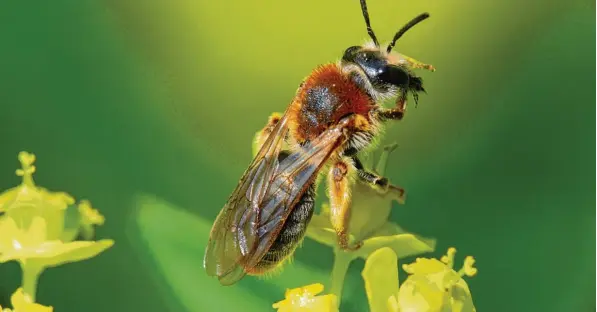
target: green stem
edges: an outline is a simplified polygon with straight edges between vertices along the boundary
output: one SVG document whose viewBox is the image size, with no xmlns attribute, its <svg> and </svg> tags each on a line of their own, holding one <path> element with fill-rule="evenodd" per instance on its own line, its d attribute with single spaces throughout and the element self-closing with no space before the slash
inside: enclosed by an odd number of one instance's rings
<svg viewBox="0 0 597 312">
<path fill-rule="evenodd" d="M 340 304 L 344 281 L 347 271 L 354 257 L 346 252 L 336 248 L 334 250 L 334 262 L 332 270 L 331 281 L 330 293 L 335 295 L 338 300 L 338 304 Z"/>
<path fill-rule="evenodd" d="M 23 275 L 22 278 L 22 286 L 24 293 L 30 296 L 32 301 L 35 302 L 36 291 L 37 287 L 38 279 L 44 268 L 30 261 L 22 261 L 21 266 Z"/>
<path fill-rule="evenodd" d="M 384 147 L 384 148 L 376 166 L 375 171 L 377 173 L 380 175 L 384 175 L 387 165 L 387 163 L 389 155 L 398 145 L 397 143 L 393 143 Z"/>
<path fill-rule="evenodd" d="M 32 187 L 36 186 L 35 185 L 31 174 L 25 173 L 23 177 L 23 184 Z"/>
</svg>

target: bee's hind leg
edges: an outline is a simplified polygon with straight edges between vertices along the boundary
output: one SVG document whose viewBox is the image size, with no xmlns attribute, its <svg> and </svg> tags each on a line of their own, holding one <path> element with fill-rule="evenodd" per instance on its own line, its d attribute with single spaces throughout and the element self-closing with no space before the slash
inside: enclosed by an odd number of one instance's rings
<svg viewBox="0 0 597 312">
<path fill-rule="evenodd" d="M 332 226 L 336 232 L 338 240 L 338 245 L 345 250 L 356 250 L 360 248 L 363 243 L 359 242 L 354 245 L 349 245 L 349 230 L 348 228 L 350 220 L 351 194 L 349 184 L 349 175 L 354 172 L 354 168 L 348 161 L 340 160 L 332 165 L 329 172 L 328 177 L 330 208 L 330 219 Z"/>
<path fill-rule="evenodd" d="M 269 116 L 267 124 L 260 130 L 256 134 L 254 138 L 253 145 L 253 156 L 255 156 L 261 148 L 273 130 L 276 125 L 282 117 L 282 113 L 274 112 Z"/>
</svg>

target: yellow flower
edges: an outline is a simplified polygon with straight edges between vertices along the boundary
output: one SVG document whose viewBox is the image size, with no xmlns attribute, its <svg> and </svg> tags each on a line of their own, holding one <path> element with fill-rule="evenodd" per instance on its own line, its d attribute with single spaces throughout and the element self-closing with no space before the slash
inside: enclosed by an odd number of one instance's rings
<svg viewBox="0 0 597 312">
<path fill-rule="evenodd" d="M 113 245 L 113 240 L 87 241 L 79 241 L 71 242 L 76 236 L 80 228 L 88 227 L 87 232 L 93 232 L 92 226 L 103 223 L 104 219 L 98 211 L 92 208 L 88 201 L 83 201 L 75 212 L 74 208 L 75 199 L 63 192 L 50 192 L 43 188 L 36 186 L 32 176 L 36 169 L 34 165 L 35 155 L 26 152 L 22 152 L 17 155 L 22 167 L 15 172 L 23 178 L 21 184 L 0 194 L 0 263 L 14 260 L 19 262 L 23 273 L 21 294 L 26 292 L 26 296 L 17 294 L 13 298 L 14 311 L 48 311 L 45 307 L 34 304 L 38 278 L 45 269 L 66 263 L 84 260 L 95 256 Z M 67 211 L 69 219 L 65 222 Z"/>
<path fill-rule="evenodd" d="M 23 289 L 19 287 L 11 297 L 11 303 L 13 307 L 12 310 L 7 308 L 3 309 L 0 305 L 0 311 L 5 312 L 52 312 L 54 308 L 50 307 L 41 305 L 33 302 L 32 298 L 28 294 L 24 293 Z"/>
<path fill-rule="evenodd" d="M 393 202 L 403 203 L 405 198 L 398 196 L 397 192 L 382 193 L 362 183 L 355 183 L 353 187 L 351 214 L 351 220 L 349 226 L 351 242 L 362 242 L 361 248 L 354 251 L 341 250 L 337 245 L 337 239 L 336 234 L 330 222 L 328 205 L 322 204 L 321 214 L 314 214 L 307 230 L 307 236 L 314 240 L 333 248 L 335 255 L 330 292 L 340 298 L 345 274 L 351 262 L 358 257 L 366 259 L 377 250 L 388 246 L 398 258 L 406 257 L 428 252 L 432 252 L 435 248 L 435 239 L 425 238 L 405 231 L 396 224 L 388 221 Z M 375 168 L 376 172 L 383 176 L 385 171 L 386 163 L 390 153 L 395 149 L 396 144 L 385 147 Z M 366 168 L 371 168 L 372 164 L 367 164 Z M 371 159 L 365 159 L 365 163 Z"/>
<path fill-rule="evenodd" d="M 435 239 L 424 238 L 407 232 L 394 223 L 388 221 L 393 202 L 404 203 L 404 198 L 399 196 L 397 192 L 382 193 L 362 183 L 355 183 L 353 187 L 350 227 L 350 240 L 364 243 L 361 248 L 353 252 L 343 252 L 365 259 L 375 250 L 385 247 L 392 248 L 400 258 L 433 251 L 435 247 Z M 329 221 L 329 205 L 323 204 L 320 213 L 313 216 L 306 235 L 323 244 L 336 248 L 337 244 L 336 234 Z M 384 175 L 387 160 L 391 152 L 395 149 L 396 145 L 385 146 L 375 170 L 379 175 Z"/>
<path fill-rule="evenodd" d="M 23 274 L 22 285 L 28 295 L 34 300 L 39 275 L 47 268 L 57 266 L 62 264 L 84 260 L 95 256 L 113 245 L 113 240 L 101 240 L 96 242 L 90 241 L 80 241 L 64 243 L 62 240 L 47 240 L 46 220 L 38 216 L 34 216 L 30 225 L 24 229 L 18 227 L 14 219 L 9 216 L 1 216 L 0 222 L 0 263 L 16 260 L 20 263 Z"/>
<path fill-rule="evenodd" d="M 2 212 L 16 220 L 21 227 L 29 227 L 32 220 L 33 216 L 40 216 L 46 219 L 48 225 L 47 229 L 47 237 L 51 239 L 58 239 L 62 233 L 64 220 L 64 212 L 68 206 L 74 204 L 76 200 L 68 194 L 63 192 L 51 192 L 43 188 L 36 186 L 32 177 L 37 168 L 32 164 L 35 160 L 35 155 L 25 152 L 20 152 L 18 158 L 21 163 L 22 169 L 17 169 L 16 174 L 22 177 L 22 183 L 18 186 L 5 191 L 0 194 L 0 213 Z"/>
<path fill-rule="evenodd" d="M 40 268 L 51 267 L 70 262 L 74 262 L 84 260 L 93 257 L 113 245 L 113 240 L 102 240 L 95 242 L 85 241 L 81 241 L 65 243 L 59 240 L 46 240 L 46 221 L 40 217 L 33 217 L 31 224 L 26 230 L 20 229 L 13 218 L 8 216 L 0 218 L 0 257 L 0 263 L 15 260 L 28 265 L 34 264 Z"/>
<path fill-rule="evenodd" d="M 418 258 L 415 263 L 403 266 L 404 270 L 410 274 L 406 281 L 398 288 L 397 257 L 390 248 L 383 248 L 374 252 L 366 261 L 365 267 L 362 273 L 364 279 L 371 312 L 449 312 L 476 312 L 468 286 L 462 277 L 465 275 L 470 276 L 476 274 L 476 269 L 472 266 L 474 262 L 473 257 L 468 257 L 462 269 L 458 273 L 452 269 L 455 248 L 450 248 L 447 256 L 442 257 L 442 261 L 436 259 Z"/>
<path fill-rule="evenodd" d="M 336 296 L 330 294 L 317 296 L 317 294 L 321 293 L 324 288 L 322 284 L 317 283 L 302 287 L 286 290 L 285 299 L 273 304 L 273 308 L 277 309 L 278 312 L 338 312 L 338 306 Z"/>
<path fill-rule="evenodd" d="M 474 258 L 470 256 L 465 259 L 463 267 L 457 272 L 453 269 L 453 262 L 456 249 L 450 248 L 447 254 L 440 259 L 442 260 L 421 258 L 417 259 L 415 263 L 403 266 L 403 269 L 410 274 L 406 281 L 401 285 L 398 295 L 397 300 L 400 312 L 404 312 L 427 311 L 431 312 L 438 311 L 467 312 L 472 312 L 476 311 L 472 301 L 471 293 L 466 282 L 462 277 L 467 276 L 473 276 L 477 273 L 477 269 L 473 267 L 474 263 Z"/>
</svg>

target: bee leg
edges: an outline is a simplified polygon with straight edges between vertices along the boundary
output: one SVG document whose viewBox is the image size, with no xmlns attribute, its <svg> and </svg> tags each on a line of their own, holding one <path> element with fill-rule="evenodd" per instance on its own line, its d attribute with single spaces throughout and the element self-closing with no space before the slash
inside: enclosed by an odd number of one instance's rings
<svg viewBox="0 0 597 312">
<path fill-rule="evenodd" d="M 384 177 L 372 172 L 365 169 L 361 161 L 355 156 L 353 156 L 352 159 L 357 170 L 357 175 L 360 180 L 368 184 L 372 187 L 380 191 L 385 194 L 389 191 L 396 192 L 399 199 L 403 201 L 404 199 L 405 190 L 401 187 L 390 184 L 388 178 Z"/>
<path fill-rule="evenodd" d="M 349 231 L 348 227 L 350 219 L 350 209 L 351 197 L 349 185 L 349 175 L 354 167 L 348 162 L 340 160 L 331 167 L 328 176 L 330 207 L 330 219 L 332 226 L 336 232 L 338 240 L 338 245 L 344 250 L 356 250 L 360 248 L 362 244 L 360 242 L 352 246 L 349 245 Z"/>
<path fill-rule="evenodd" d="M 398 96 L 395 107 L 389 109 L 385 108 L 381 108 L 381 107 L 374 111 L 374 114 L 379 118 L 383 120 L 399 120 L 403 119 L 406 111 L 407 97 L 407 92 L 404 90 L 402 90 L 401 94 Z"/>
<path fill-rule="evenodd" d="M 253 145 L 253 156 L 255 156 L 261 148 L 267 139 L 282 116 L 283 115 L 277 112 L 274 112 L 269 116 L 268 121 L 264 128 L 257 132 L 254 138 Z"/>
</svg>

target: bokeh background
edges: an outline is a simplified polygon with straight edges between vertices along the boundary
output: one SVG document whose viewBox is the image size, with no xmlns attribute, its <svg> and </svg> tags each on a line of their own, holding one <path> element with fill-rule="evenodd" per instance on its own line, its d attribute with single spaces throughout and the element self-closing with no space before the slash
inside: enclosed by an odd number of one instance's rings
<svg viewBox="0 0 597 312">
<path fill-rule="evenodd" d="M 0 3 L 0 190 L 16 185 L 17 152 L 25 149 L 38 155 L 36 182 L 52 190 L 66 191 L 78 198 L 88 198 L 106 217 L 107 223 L 98 229 L 97 237 L 116 239 L 116 245 L 96 258 L 47 270 L 40 279 L 38 301 L 63 311 L 269 311 L 272 303 L 282 298 L 284 290 L 315 282 L 326 282 L 332 263 L 332 251 L 308 239 L 296 255 L 296 262 L 277 278 L 264 281 L 248 277 L 233 287 L 222 288 L 201 269 L 208 228 L 251 159 L 251 139 L 272 111 L 283 111 L 303 77 L 318 64 L 337 60 L 345 48 L 367 39 L 357 0 L 156 1 L 82 0 L 27 1 L 7 0 Z M 384 141 L 400 143 L 390 162 L 388 176 L 409 191 L 408 203 L 393 210 L 392 219 L 410 231 L 438 239 L 437 251 L 429 256 L 440 256 L 450 245 L 459 248 L 458 259 L 474 254 L 480 274 L 468 280 L 478 311 L 595 311 L 595 230 L 594 171 L 595 1 L 578 1 L 430 1 L 369 0 L 369 9 L 376 34 L 386 42 L 405 21 L 426 10 L 432 17 L 409 32 L 398 44 L 396 50 L 436 66 L 436 73 L 422 73 L 428 91 L 402 122 L 389 125 Z M 367 304 L 360 273 L 364 263 L 356 262 L 351 268 L 345 289 L 342 311 L 367 311 Z M 0 305 L 7 305 L 10 294 L 19 286 L 20 273 L 17 263 L 0 264 Z"/>
</svg>

